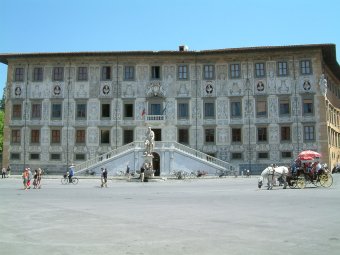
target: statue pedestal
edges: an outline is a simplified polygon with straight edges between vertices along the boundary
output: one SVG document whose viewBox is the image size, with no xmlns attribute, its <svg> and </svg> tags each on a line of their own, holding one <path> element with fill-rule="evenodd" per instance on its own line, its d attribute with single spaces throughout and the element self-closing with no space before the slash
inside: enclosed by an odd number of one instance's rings
<svg viewBox="0 0 340 255">
<path fill-rule="evenodd" d="M 145 178 L 150 178 L 154 177 L 154 173 L 152 161 L 154 157 L 152 154 L 145 154 L 144 156 L 143 154 L 144 160 L 144 166 L 147 165 L 148 167 L 147 169 L 145 166 L 145 169 L 144 174 Z"/>
</svg>

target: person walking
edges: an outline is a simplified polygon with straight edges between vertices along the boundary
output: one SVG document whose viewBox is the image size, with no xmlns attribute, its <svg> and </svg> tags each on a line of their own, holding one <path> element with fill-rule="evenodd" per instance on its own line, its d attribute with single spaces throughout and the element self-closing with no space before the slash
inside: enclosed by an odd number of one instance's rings
<svg viewBox="0 0 340 255">
<path fill-rule="evenodd" d="M 33 176 L 30 168 L 26 168 L 28 169 L 28 175 L 27 188 L 30 189 L 30 187 L 31 181 Z"/>
<path fill-rule="evenodd" d="M 130 181 L 131 176 L 130 172 L 129 163 L 127 163 L 126 174 L 127 178 L 128 176 L 128 181 Z"/>
<path fill-rule="evenodd" d="M 6 172 L 7 170 L 7 177 L 10 177 L 11 169 L 10 165 L 8 165 Z"/>
<path fill-rule="evenodd" d="M 33 183 L 33 188 L 36 189 L 37 187 L 37 181 L 38 175 L 38 171 L 36 168 L 34 171 L 33 180 L 34 178 Z"/>
<path fill-rule="evenodd" d="M 40 168 L 38 168 L 37 173 L 37 188 L 40 189 L 41 187 L 42 172 L 42 169 Z"/>
<path fill-rule="evenodd" d="M 27 184 L 28 182 L 29 175 L 28 170 L 28 168 L 25 168 L 22 174 L 24 189 L 25 190 L 29 189 L 28 188 Z"/>
<path fill-rule="evenodd" d="M 107 188 L 107 170 L 106 168 L 102 168 L 101 181 L 102 182 L 101 185 L 102 189 L 104 186 Z"/>
<path fill-rule="evenodd" d="M 144 165 L 143 165 L 140 170 L 140 176 L 141 182 L 144 182 L 144 176 L 145 170 Z"/>
<path fill-rule="evenodd" d="M 4 166 L 2 169 L 2 178 L 6 178 L 6 169 Z"/>
</svg>

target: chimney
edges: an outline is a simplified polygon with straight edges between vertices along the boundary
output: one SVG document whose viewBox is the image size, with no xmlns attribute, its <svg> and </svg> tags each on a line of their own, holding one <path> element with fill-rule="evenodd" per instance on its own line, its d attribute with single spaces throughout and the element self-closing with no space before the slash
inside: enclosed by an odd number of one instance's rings
<svg viewBox="0 0 340 255">
<path fill-rule="evenodd" d="M 181 52 L 190 50 L 189 49 L 188 46 L 184 45 L 180 45 L 179 47 L 179 51 Z"/>
</svg>

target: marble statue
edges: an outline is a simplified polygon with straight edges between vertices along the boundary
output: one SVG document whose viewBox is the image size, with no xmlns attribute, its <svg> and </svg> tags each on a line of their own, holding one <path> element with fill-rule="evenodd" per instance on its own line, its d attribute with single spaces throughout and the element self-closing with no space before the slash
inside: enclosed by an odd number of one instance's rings
<svg viewBox="0 0 340 255">
<path fill-rule="evenodd" d="M 148 129 L 146 133 L 146 139 L 144 144 L 145 146 L 145 154 L 148 155 L 152 155 L 152 154 L 154 147 L 154 141 L 155 135 L 151 128 L 152 127 L 148 127 Z"/>
<path fill-rule="evenodd" d="M 320 88 L 321 91 L 324 96 L 325 98 L 327 94 L 327 79 L 326 79 L 324 74 L 322 74 L 320 78 L 319 84 Z"/>
<path fill-rule="evenodd" d="M 147 179 L 154 176 L 153 163 L 153 159 L 154 157 L 152 153 L 154 149 L 155 141 L 154 143 L 155 135 L 153 131 L 152 131 L 151 127 L 148 127 L 148 129 L 146 133 L 146 138 L 144 143 L 145 147 L 145 151 L 143 157 L 144 157 L 144 161 L 143 165 L 145 178 Z"/>
</svg>

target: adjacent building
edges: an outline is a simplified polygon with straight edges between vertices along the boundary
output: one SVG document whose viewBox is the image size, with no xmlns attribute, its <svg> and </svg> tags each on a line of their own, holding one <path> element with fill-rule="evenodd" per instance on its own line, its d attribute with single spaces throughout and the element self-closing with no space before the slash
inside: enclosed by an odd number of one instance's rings
<svg viewBox="0 0 340 255">
<path fill-rule="evenodd" d="M 6 90 L 3 160 L 3 166 L 10 164 L 14 170 L 20 170 L 26 165 L 43 167 L 55 171 L 61 171 L 72 163 L 78 164 L 135 141 L 143 141 L 146 129 L 150 126 L 155 133 L 156 141 L 176 142 L 238 166 L 240 170 L 249 169 L 255 172 L 262 170 L 268 163 L 289 164 L 301 150 L 310 149 L 323 153 L 322 161 L 333 167 L 340 159 L 340 67 L 336 60 L 336 49 L 334 44 L 280 46 L 191 51 L 181 45 L 178 51 L 85 52 L 57 53 L 28 53 L 0 54 L 0 61 L 8 66 Z"/>
</svg>

